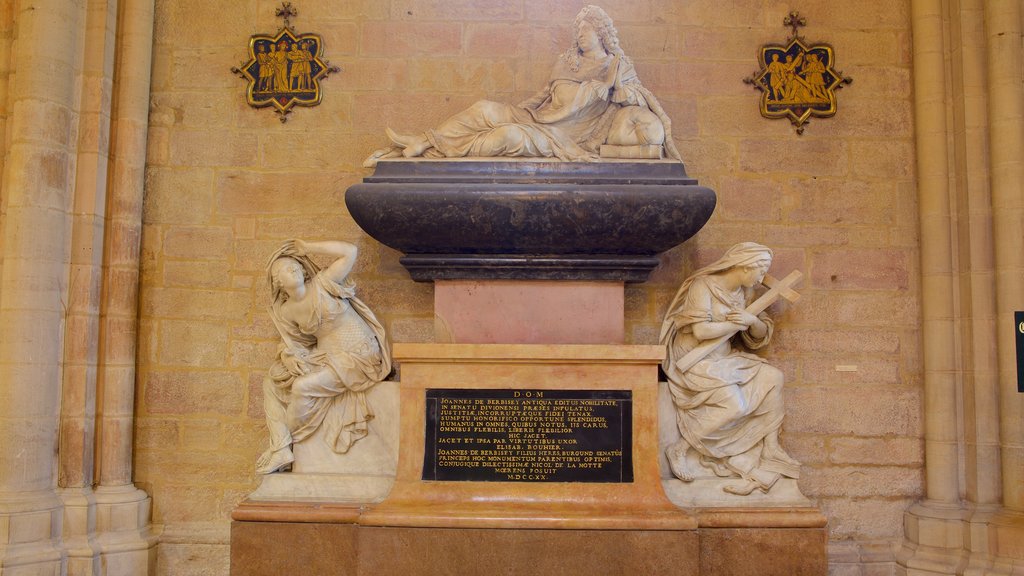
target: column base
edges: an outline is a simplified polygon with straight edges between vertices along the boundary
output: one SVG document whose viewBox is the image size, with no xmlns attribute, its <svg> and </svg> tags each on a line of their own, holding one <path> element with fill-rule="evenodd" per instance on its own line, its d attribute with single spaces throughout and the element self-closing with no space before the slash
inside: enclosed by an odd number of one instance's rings
<svg viewBox="0 0 1024 576">
<path fill-rule="evenodd" d="M 898 574 L 909 576 L 961 575 L 968 576 L 1024 576 L 1024 514 L 997 508 L 970 508 L 927 501 L 912 506 L 904 516 L 904 542 L 897 554 Z"/>
<path fill-rule="evenodd" d="M 71 576 L 119 576 L 144 576 L 155 573 L 157 535 L 153 533 L 149 524 L 151 500 L 145 492 L 129 485 L 118 487 L 102 487 L 94 491 L 90 488 L 62 489 L 59 494 L 63 502 L 62 546 L 66 557 L 66 575 Z"/>
<path fill-rule="evenodd" d="M 52 489 L 38 492 L 0 493 L 0 573 L 5 576 L 38 575 L 61 575 L 65 568 L 65 552 L 61 547 L 62 513 L 63 505 Z"/>
</svg>

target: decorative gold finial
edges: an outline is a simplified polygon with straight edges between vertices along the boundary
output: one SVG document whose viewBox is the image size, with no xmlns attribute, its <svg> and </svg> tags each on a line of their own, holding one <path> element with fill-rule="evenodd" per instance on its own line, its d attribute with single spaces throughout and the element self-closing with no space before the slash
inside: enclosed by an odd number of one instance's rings
<svg viewBox="0 0 1024 576">
<path fill-rule="evenodd" d="M 800 16 L 798 11 L 791 11 L 785 18 L 783 22 L 784 26 L 791 27 L 792 29 L 792 34 L 791 38 L 799 38 L 798 29 L 807 25 L 806 18 Z"/>
<path fill-rule="evenodd" d="M 284 19 L 284 27 L 291 29 L 290 18 L 298 15 L 297 10 L 293 8 L 290 2 L 282 2 L 282 6 L 275 11 L 275 15 Z"/>
</svg>

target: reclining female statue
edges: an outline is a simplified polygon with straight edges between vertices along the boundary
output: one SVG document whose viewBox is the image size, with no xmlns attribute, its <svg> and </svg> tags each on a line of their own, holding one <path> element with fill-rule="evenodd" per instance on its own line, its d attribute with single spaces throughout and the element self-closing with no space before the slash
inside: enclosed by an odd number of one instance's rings
<svg viewBox="0 0 1024 576">
<path fill-rule="evenodd" d="M 387 133 L 394 146 L 374 152 L 364 165 L 372 168 L 382 158 L 407 157 L 453 158 L 466 157 L 535 157 L 556 158 L 563 161 L 593 161 L 602 155 L 602 145 L 607 145 L 605 156 L 670 158 L 681 159 L 671 139 L 670 121 L 654 95 L 641 84 L 630 60 L 621 49 L 613 22 L 600 7 L 586 5 L 574 20 L 574 38 L 571 46 L 556 62 L 549 84 L 535 96 L 517 105 L 481 100 L 424 133 L 412 135 L 400 134 L 388 129 Z M 624 147 L 634 150 L 622 156 Z"/>
</svg>

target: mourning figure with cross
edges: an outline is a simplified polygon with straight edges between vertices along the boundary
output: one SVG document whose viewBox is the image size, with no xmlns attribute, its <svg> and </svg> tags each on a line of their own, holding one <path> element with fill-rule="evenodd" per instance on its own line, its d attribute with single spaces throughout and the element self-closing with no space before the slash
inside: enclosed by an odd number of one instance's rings
<svg viewBox="0 0 1024 576">
<path fill-rule="evenodd" d="M 800 297 L 792 288 L 803 276 L 796 270 L 780 281 L 766 275 L 774 253 L 767 247 L 749 241 L 733 246 L 717 261 L 698 270 L 683 282 L 670 306 L 661 330 L 661 342 L 668 349 L 663 365 L 669 384 L 681 439 L 665 449 L 672 474 L 686 483 L 706 474 L 739 480 L 722 484 L 726 493 L 745 496 L 757 490 L 768 492 L 781 477 L 798 478 L 800 464 L 787 454 L 778 441 L 784 415 L 782 372 L 751 352 L 767 345 L 773 336 L 774 324 L 764 311 L 780 297 L 793 302 Z M 754 300 L 754 287 L 761 283 L 769 290 Z"/>
</svg>

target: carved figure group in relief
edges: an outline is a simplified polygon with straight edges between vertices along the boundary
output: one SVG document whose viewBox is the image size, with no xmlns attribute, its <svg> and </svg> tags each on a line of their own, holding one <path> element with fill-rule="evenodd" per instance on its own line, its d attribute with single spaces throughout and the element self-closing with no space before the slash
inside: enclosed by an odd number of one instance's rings
<svg viewBox="0 0 1024 576">
<path fill-rule="evenodd" d="M 782 372 L 748 350 L 762 349 L 772 338 L 774 327 L 772 320 L 762 311 L 778 292 L 774 289 L 770 298 L 763 297 L 752 305 L 755 286 L 764 281 L 773 256 L 770 248 L 751 242 L 734 245 L 718 261 L 698 270 L 683 282 L 670 306 L 663 325 L 660 339 L 667 351 L 663 366 L 668 379 L 682 439 L 665 450 L 672 474 L 684 482 L 693 481 L 697 475 L 709 472 L 724 478 L 738 478 L 739 482 L 725 483 L 723 489 L 729 493 L 746 496 L 757 489 L 767 493 L 780 477 L 798 478 L 800 465 L 784 451 L 779 440 L 784 414 Z M 795 272 L 783 282 L 800 277 Z"/>
<path fill-rule="evenodd" d="M 366 398 L 366 391 L 387 377 L 391 370 L 391 359 L 383 328 L 369 308 L 355 296 L 354 285 L 348 277 L 357 257 L 355 245 L 339 241 L 317 242 L 291 240 L 284 243 L 270 258 L 266 269 L 273 297 L 269 312 L 281 338 L 276 358 L 264 379 L 263 390 L 270 445 L 257 462 L 257 473 L 266 474 L 288 469 L 294 461 L 292 445 L 308 438 L 322 427 L 328 442 L 336 453 L 346 453 L 353 444 L 368 434 L 368 423 L 374 416 Z M 323 270 L 309 257 L 312 253 L 334 258 Z"/>
<path fill-rule="evenodd" d="M 631 60 L 622 50 L 613 22 L 600 7 L 586 5 L 574 20 L 572 46 L 559 56 L 547 85 L 533 97 L 517 105 L 481 100 L 433 128 L 419 134 L 403 134 L 387 129 L 392 146 L 375 152 L 364 164 L 369 168 L 383 158 L 539 157 L 570 161 L 592 161 L 604 157 L 639 158 L 680 158 L 671 138 L 671 123 L 657 99 L 640 81 Z"/>
<path fill-rule="evenodd" d="M 312 68 L 311 63 L 314 59 L 312 51 L 315 47 L 312 41 L 290 42 L 283 39 L 278 43 L 263 41 L 255 43 L 258 76 L 255 88 L 255 92 L 306 92 L 315 91 L 311 76 Z"/>
</svg>

